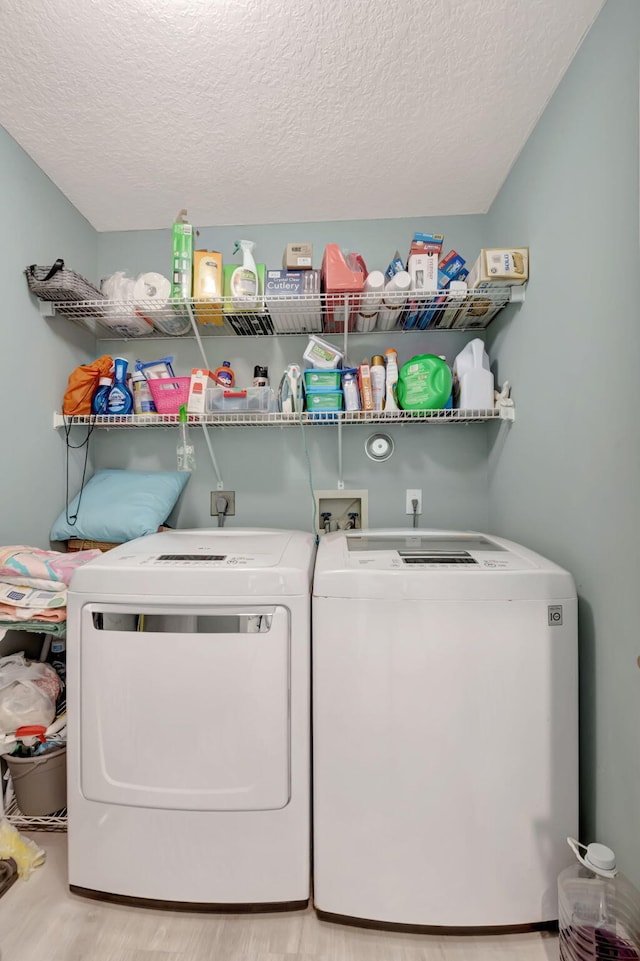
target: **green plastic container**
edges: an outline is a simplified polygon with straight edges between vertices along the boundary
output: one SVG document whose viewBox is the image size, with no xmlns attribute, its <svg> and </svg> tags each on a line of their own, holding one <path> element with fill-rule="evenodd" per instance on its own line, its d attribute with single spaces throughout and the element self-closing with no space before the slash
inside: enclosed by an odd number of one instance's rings
<svg viewBox="0 0 640 961">
<path fill-rule="evenodd" d="M 331 412 L 343 410 L 343 392 L 341 391 L 326 391 L 317 393 L 307 392 L 306 396 L 307 408 L 308 412 Z"/>
<path fill-rule="evenodd" d="M 335 391 L 340 389 L 342 370 L 336 369 L 332 370 L 315 369 L 308 369 L 304 371 L 305 387 L 308 393 L 320 390 L 326 390 Z"/>
<path fill-rule="evenodd" d="M 451 394 L 452 386 L 452 373 L 446 362 L 436 355 L 426 354 L 415 356 L 400 368 L 397 387 L 397 397 L 400 408 L 404 410 L 431 410 L 444 408 Z"/>
</svg>

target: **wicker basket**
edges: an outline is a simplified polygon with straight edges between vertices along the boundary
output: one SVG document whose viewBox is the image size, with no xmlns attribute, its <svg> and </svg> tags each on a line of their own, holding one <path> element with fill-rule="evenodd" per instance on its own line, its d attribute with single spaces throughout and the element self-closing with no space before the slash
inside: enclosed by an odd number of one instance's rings
<svg viewBox="0 0 640 961">
<path fill-rule="evenodd" d="M 58 259 L 52 267 L 42 267 L 35 265 L 25 268 L 25 274 L 30 291 L 41 300 L 50 301 L 68 301 L 72 302 L 98 300 L 104 299 L 103 294 L 81 275 L 64 267 L 63 259 Z"/>
</svg>

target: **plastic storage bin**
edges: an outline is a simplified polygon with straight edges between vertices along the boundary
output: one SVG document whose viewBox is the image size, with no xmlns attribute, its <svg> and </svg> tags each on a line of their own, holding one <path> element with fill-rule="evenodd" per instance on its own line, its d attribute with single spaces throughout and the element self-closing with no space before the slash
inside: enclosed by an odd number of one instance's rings
<svg viewBox="0 0 640 961">
<path fill-rule="evenodd" d="M 341 382 L 342 370 L 337 369 L 329 370 L 331 369 L 324 370 L 312 368 L 304 370 L 304 376 L 305 388 L 307 392 L 322 391 L 333 391 L 340 390 Z"/>
<path fill-rule="evenodd" d="M 316 393 L 312 392 L 308 392 L 306 396 L 307 409 L 309 413 L 318 412 L 337 412 L 343 410 L 343 393 L 340 389 L 336 391 L 325 391 Z"/>
<path fill-rule="evenodd" d="M 560 961 L 638 961 L 640 957 L 640 893 L 625 877 L 617 872 L 614 852 L 600 844 L 580 845 L 572 839 L 567 839 L 579 861 L 560 873 L 558 881 L 559 931 Z M 578 850 L 579 846 L 585 850 L 583 857 Z"/>
<path fill-rule="evenodd" d="M 11 776 L 17 805 L 23 815 L 37 817 L 52 815 L 66 807 L 67 799 L 66 787 L 67 779 L 66 754 L 66 745 L 62 745 L 41 755 L 31 758 L 21 758 L 9 756 L 5 757 Z"/>
<path fill-rule="evenodd" d="M 273 409 L 273 390 L 269 387 L 254 387 L 242 389 L 217 387 L 206 389 L 206 413 L 227 413 L 242 412 L 267 413 Z"/>
<path fill-rule="evenodd" d="M 191 377 L 178 377 L 172 378 L 151 379 L 148 382 L 157 412 L 164 414 L 178 414 L 180 406 L 188 404 Z"/>
</svg>

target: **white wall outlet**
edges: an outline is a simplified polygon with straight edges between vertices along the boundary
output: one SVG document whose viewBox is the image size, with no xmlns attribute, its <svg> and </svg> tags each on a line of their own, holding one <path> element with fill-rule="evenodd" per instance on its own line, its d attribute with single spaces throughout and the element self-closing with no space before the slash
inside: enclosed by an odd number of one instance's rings
<svg viewBox="0 0 640 961">
<path fill-rule="evenodd" d="M 417 499 L 417 510 L 416 512 L 418 515 L 422 514 L 422 489 L 406 489 L 406 506 L 405 510 L 407 515 L 413 515 L 414 511 L 412 501 Z"/>
<path fill-rule="evenodd" d="M 316 505 L 316 513 L 317 531 L 322 534 L 331 531 L 350 529 L 354 523 L 357 528 L 365 529 L 368 525 L 368 490 L 314 490 Z M 348 514 L 356 514 L 358 517 L 350 518 Z M 331 516 L 323 518 L 323 514 Z"/>
</svg>

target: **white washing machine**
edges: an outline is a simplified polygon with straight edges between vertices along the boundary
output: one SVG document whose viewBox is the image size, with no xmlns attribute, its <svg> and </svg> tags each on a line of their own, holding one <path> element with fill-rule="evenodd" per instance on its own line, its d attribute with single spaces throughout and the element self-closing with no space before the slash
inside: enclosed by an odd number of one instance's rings
<svg viewBox="0 0 640 961">
<path fill-rule="evenodd" d="M 290 531 L 201 530 L 160 533 L 129 542 L 75 572 L 68 597 L 68 826 L 70 886 L 75 892 L 198 905 L 300 907 L 308 902 L 310 881 L 310 592 L 316 546 L 312 535 Z"/>
<path fill-rule="evenodd" d="M 506 540 L 477 533 L 398 531 L 336 533 L 322 537 L 316 560 L 313 609 L 314 903 L 323 916 L 414 926 L 469 928 L 540 926 L 557 918 L 556 885 L 558 872 L 572 861 L 565 838 L 578 830 L 578 704 L 576 591 L 571 575 L 539 555 Z"/>
</svg>

